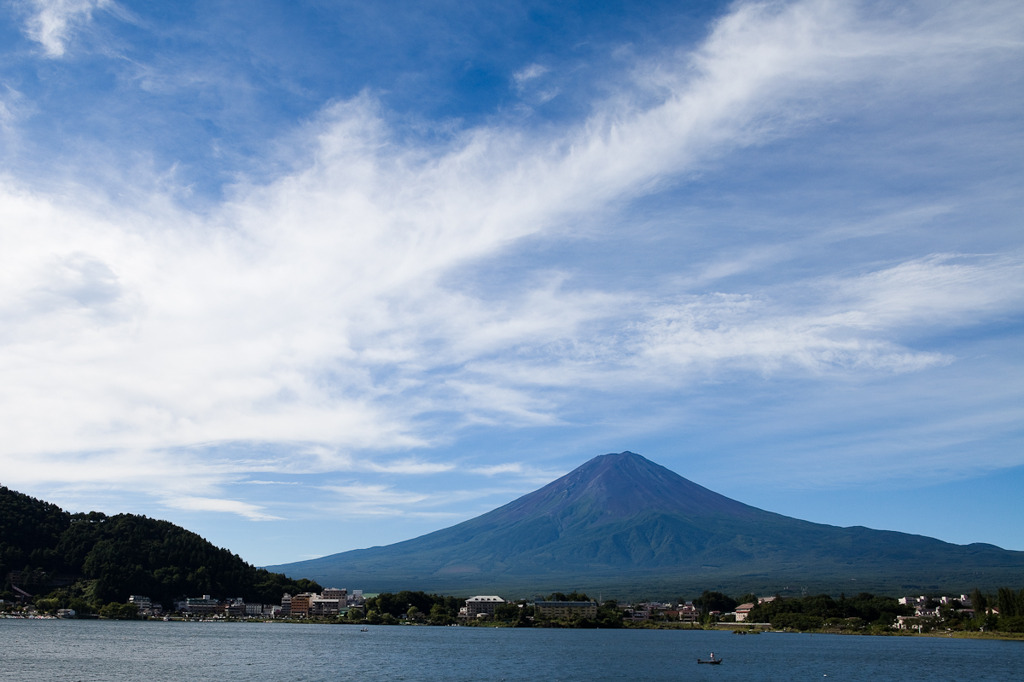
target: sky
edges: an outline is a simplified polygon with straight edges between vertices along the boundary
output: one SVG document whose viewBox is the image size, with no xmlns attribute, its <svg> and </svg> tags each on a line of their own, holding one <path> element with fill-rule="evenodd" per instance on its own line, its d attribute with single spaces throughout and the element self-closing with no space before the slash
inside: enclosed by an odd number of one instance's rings
<svg viewBox="0 0 1024 682">
<path fill-rule="evenodd" d="M 180 524 L 260 566 L 406 540 L 472 518 L 540 487 L 598 455 L 631 450 L 719 493 L 770 511 L 820 523 L 881 528 L 1024 551 L 1024 59 L 1024 6 L 1017 1 L 907 1 L 686 2 L 213 0 L 160 3 L 113 0 L 3 0 L 0 14 L 0 484 L 75 511 L 142 514 Z"/>
</svg>

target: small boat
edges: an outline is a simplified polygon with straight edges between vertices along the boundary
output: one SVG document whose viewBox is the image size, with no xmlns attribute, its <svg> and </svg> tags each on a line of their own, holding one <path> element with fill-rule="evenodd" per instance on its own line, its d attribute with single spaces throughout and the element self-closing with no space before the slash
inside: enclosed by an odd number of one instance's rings
<svg viewBox="0 0 1024 682">
<path fill-rule="evenodd" d="M 711 652 L 707 660 L 699 658 L 697 660 L 697 664 L 706 664 L 717 665 L 721 664 L 724 659 L 720 658 L 716 658 L 713 652 Z"/>
<path fill-rule="evenodd" d="M 359 630 L 362 632 L 367 632 L 369 631 L 367 627 L 363 627 Z"/>
</svg>

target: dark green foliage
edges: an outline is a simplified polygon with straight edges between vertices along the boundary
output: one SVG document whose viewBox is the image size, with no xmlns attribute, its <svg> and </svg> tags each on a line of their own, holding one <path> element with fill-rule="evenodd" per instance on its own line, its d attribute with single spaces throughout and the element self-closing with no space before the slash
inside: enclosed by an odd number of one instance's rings
<svg viewBox="0 0 1024 682">
<path fill-rule="evenodd" d="M 457 622 L 458 611 L 465 603 L 465 598 L 447 595 L 427 594 L 423 592 L 402 591 L 397 593 L 382 593 L 365 601 L 366 621 L 375 624 L 394 624 L 404 620 L 428 623 L 432 625 L 449 625 Z M 541 627 L 615 628 L 622 627 L 623 615 L 615 601 L 609 601 L 599 606 L 596 619 L 571 618 L 564 620 L 535 619 L 533 603 L 523 600 L 497 605 L 494 615 L 488 622 L 521 627 Z M 573 592 L 568 594 L 556 593 L 549 595 L 547 601 L 591 601 L 586 594 Z"/>
<path fill-rule="evenodd" d="M 777 599 L 756 605 L 749 614 L 748 620 L 752 622 L 767 622 L 776 628 L 789 628 L 803 630 L 820 628 L 827 622 L 837 623 L 854 619 L 862 623 L 871 623 L 888 626 L 894 621 L 897 615 L 912 615 L 914 609 L 900 604 L 893 598 L 876 596 L 868 593 L 862 593 L 853 598 L 842 596 L 837 601 L 828 595 L 820 595 L 791 599 Z"/>
<path fill-rule="evenodd" d="M 575 591 L 568 594 L 557 592 L 548 595 L 545 599 L 547 601 L 571 601 L 586 602 L 593 601 L 584 593 L 579 593 Z"/>
<path fill-rule="evenodd" d="M 129 514 L 110 516 L 97 512 L 71 514 L 49 504 L 0 486 L 0 573 L 6 581 L 10 571 L 18 571 L 19 587 L 31 587 L 35 593 L 44 593 L 79 580 L 79 595 L 64 591 L 61 602 L 86 595 L 92 603 L 123 602 L 130 594 L 142 594 L 169 607 L 174 599 L 205 594 L 226 598 L 241 597 L 249 601 L 278 602 L 284 592 L 319 591 L 320 586 L 309 581 L 293 581 L 285 576 L 253 567 L 228 550 L 216 547 L 196 534 L 167 522 Z"/>
<path fill-rule="evenodd" d="M 56 506 L 0 486 L 0 575 L 5 581 L 9 572 L 14 571 L 24 573 L 21 587 L 45 582 L 48 578 L 40 572 L 33 575 L 34 569 L 44 567 L 51 573 L 59 572 L 62 566 L 54 550 L 61 535 L 67 527 L 70 515 Z"/>
<path fill-rule="evenodd" d="M 1001 617 L 998 622 L 998 629 L 1003 632 L 1016 633 L 1024 633 L 1024 616 L 1013 616 L 1009 617 Z"/>
<path fill-rule="evenodd" d="M 623 626 L 624 615 L 623 611 L 619 608 L 617 602 L 613 600 L 608 600 L 598 607 L 597 622 L 601 628 L 619 628 Z"/>
<path fill-rule="evenodd" d="M 365 608 L 368 615 L 372 612 L 382 619 L 392 618 L 396 621 L 408 618 L 411 608 L 423 615 L 424 619 L 432 624 L 446 625 L 455 622 L 460 608 L 466 600 L 450 596 L 427 594 L 421 591 L 402 591 L 397 593 L 383 593 L 367 599 L 365 603 Z"/>
<path fill-rule="evenodd" d="M 111 602 L 103 606 L 99 611 L 99 615 L 104 618 L 120 620 L 135 620 L 140 618 L 137 605 L 129 603 L 123 603 Z"/>
<path fill-rule="evenodd" d="M 42 613 L 55 614 L 61 606 L 60 604 L 60 600 L 56 598 L 40 598 L 35 601 L 36 610 Z"/>
<path fill-rule="evenodd" d="M 512 602 L 506 602 L 495 607 L 494 618 L 496 620 L 508 622 L 518 621 L 522 608 L 519 604 Z"/>
<path fill-rule="evenodd" d="M 771 622 L 774 628 L 783 629 L 794 629 L 802 631 L 821 629 L 824 624 L 824 618 L 802 613 L 785 613 L 777 615 Z"/>
<path fill-rule="evenodd" d="M 974 588 L 971 593 L 970 597 L 973 608 L 978 615 L 984 613 L 988 606 L 988 601 L 986 596 L 978 588 Z"/>
<path fill-rule="evenodd" d="M 732 598 L 720 592 L 704 591 L 702 595 L 697 599 L 693 600 L 694 606 L 700 610 L 702 617 L 714 611 L 723 612 L 729 612 L 733 611 L 739 602 Z"/>
<path fill-rule="evenodd" d="M 998 589 L 996 604 L 1002 618 L 1024 617 L 1024 589 L 1016 592 L 1010 588 L 1002 587 Z"/>
</svg>

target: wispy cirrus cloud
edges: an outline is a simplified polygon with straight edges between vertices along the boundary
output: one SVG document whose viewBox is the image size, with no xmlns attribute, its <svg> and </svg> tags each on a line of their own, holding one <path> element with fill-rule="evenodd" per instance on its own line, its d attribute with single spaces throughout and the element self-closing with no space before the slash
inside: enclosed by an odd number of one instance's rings
<svg viewBox="0 0 1024 682">
<path fill-rule="evenodd" d="M 193 511 L 227 513 L 239 515 L 251 521 L 263 521 L 280 520 L 280 518 L 266 513 L 257 505 L 237 500 L 188 496 L 181 497 L 171 497 L 164 500 L 163 504 L 172 508 L 188 511 Z"/>
<path fill-rule="evenodd" d="M 653 179 L 677 172 L 787 124 L 781 106 L 795 89 L 832 84 L 835 60 L 852 80 L 871 79 L 878 58 L 922 59 L 909 47 L 860 31 L 853 14 L 824 2 L 781 9 L 746 5 L 722 22 L 692 63 L 699 69 L 656 105 L 596 116 L 555 147 L 507 131 L 479 129 L 436 157 L 395 146 L 369 98 L 333 106 L 310 130 L 316 160 L 267 186 L 239 187 L 232 200 L 212 217 L 146 215 L 147 228 L 139 228 L 133 211 L 97 207 L 103 216 L 21 194 L 7 194 L 8 217 L 40 227 L 10 235 L 7 253 L 20 258 L 8 300 L 25 300 L 24 285 L 68 302 L 58 313 L 40 304 L 10 320 L 14 340 L 44 342 L 58 353 L 84 331 L 91 343 L 73 352 L 84 362 L 68 367 L 82 376 L 70 398 L 81 406 L 81 424 L 71 427 L 67 440 L 80 438 L 87 422 L 100 447 L 223 440 L 303 438 L 356 447 L 403 447 L 424 442 L 379 400 L 411 393 L 413 406 L 428 393 L 429 374 L 448 366 L 445 387 L 466 404 L 541 418 L 555 406 L 538 411 L 496 386 L 480 401 L 482 387 L 457 369 L 526 344 L 544 349 L 553 365 L 581 355 L 629 363 L 662 356 L 700 365 L 749 356 L 761 370 L 787 357 L 799 365 L 913 366 L 913 352 L 903 353 L 889 341 L 843 336 L 844 325 L 809 314 L 777 314 L 749 296 L 684 297 L 684 305 L 637 304 L 633 295 L 534 289 L 506 298 L 498 311 L 446 286 L 441 277 L 526 237 L 558 227 L 565 215 L 603 209 L 611 201 L 644 193 Z M 615 347 L 573 342 L 593 329 L 625 321 L 644 335 Z M 97 414 L 87 408 L 102 390 L 104 400 L 129 400 L 133 405 L 101 411 L 120 416 L 110 427 L 96 429 Z M 48 415 L 42 386 L 29 410 Z M 891 301 L 871 314 L 919 314 L 911 308 L 896 312 Z M 772 313 L 774 328 L 751 323 Z M 120 317 L 103 317 L 114 304 L 122 305 Z M 585 364 L 600 382 L 600 364 Z M 558 351 L 566 342 L 575 345 L 566 356 Z"/>
<path fill-rule="evenodd" d="M 90 23 L 95 11 L 108 9 L 114 6 L 113 0 L 27 0 L 24 4 L 30 15 L 26 22 L 26 31 L 29 37 L 40 44 L 48 57 L 59 58 L 64 56 L 69 42 L 72 38 L 75 31 Z"/>
<path fill-rule="evenodd" d="M 1007 237 L 998 251 L 933 245 L 926 239 L 880 258 L 860 243 L 910 228 L 892 215 L 963 216 L 957 193 L 900 198 L 899 210 L 864 208 L 858 197 L 846 198 L 851 216 L 823 227 L 761 188 L 756 212 L 711 205 L 721 217 L 713 227 L 685 218 L 704 176 L 749 173 L 745 155 L 846 122 L 873 144 L 847 143 L 841 148 L 870 169 L 892 159 L 862 121 L 905 117 L 903 97 L 932 102 L 938 91 L 963 92 L 993 65 L 1019 59 L 1021 18 L 1010 3 L 968 11 L 955 3 L 891 13 L 861 4 L 813 2 L 738 4 L 714 25 L 701 45 L 638 60 L 629 81 L 612 85 L 587 118 L 533 129 L 503 119 L 428 141 L 400 129 L 372 93 L 327 104 L 319 114 L 282 137 L 289 142 L 225 191 L 226 199 L 199 212 L 178 205 L 174 178 L 131 177 L 131 168 L 103 168 L 95 181 L 83 177 L 54 189 L 31 186 L 12 172 L 0 180 L 0 279 L 0 405 L 8 424 L 0 456 L 12 460 L 42 459 L 52 464 L 45 472 L 16 467 L 12 480 L 71 480 L 86 466 L 105 471 L 122 461 L 167 493 L 183 479 L 161 477 L 177 452 L 209 486 L 177 507 L 271 517 L 262 506 L 217 494 L 247 473 L 313 475 L 336 471 L 415 477 L 458 471 L 533 480 L 543 468 L 490 460 L 484 451 L 448 457 L 440 451 L 469 428 L 556 429 L 580 420 L 582 395 L 693 396 L 705 382 L 896 376 L 956 363 L 956 351 L 921 342 L 922 329 L 954 330 L 1023 312 L 1020 246 Z M 39 2 L 32 35 L 53 58 L 63 55 L 74 29 L 109 2 Z M 427 501 L 423 494 L 398 492 L 387 484 L 361 483 L 332 491 L 377 514 Z M 673 220 L 656 245 L 643 244 L 638 216 L 648 201 L 671 204 Z M 139 67 L 138 87 L 164 95 L 185 86 Z M 935 130 L 917 155 L 899 162 L 932 167 L 947 154 L 933 151 Z M 512 76 L 521 85 L 544 81 L 548 67 L 533 63 Z M 574 258 L 574 251 L 604 247 L 608 271 Z M 619 277 L 620 263 L 657 260 L 643 276 Z M 801 150 L 825 165 L 812 140 Z"/>
<path fill-rule="evenodd" d="M 513 82 L 519 87 L 526 83 L 534 80 L 548 73 L 550 69 L 543 65 L 537 63 L 533 63 L 520 70 L 513 74 Z"/>
</svg>

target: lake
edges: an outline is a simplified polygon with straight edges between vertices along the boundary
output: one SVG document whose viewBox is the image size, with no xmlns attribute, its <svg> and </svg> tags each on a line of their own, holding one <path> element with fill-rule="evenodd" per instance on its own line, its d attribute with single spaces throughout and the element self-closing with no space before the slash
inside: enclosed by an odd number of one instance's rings
<svg viewBox="0 0 1024 682">
<path fill-rule="evenodd" d="M 1024 680 L 1024 642 L 908 637 L 882 637 L 769 633 L 747 637 L 719 631 L 645 630 L 579 630 L 390 626 L 371 626 L 365 633 L 357 626 L 272 623 L 204 623 L 47 620 L 0 620 L 0 680 L 213 680 L 568 680 L 830 680 Z M 712 652 L 725 660 L 720 666 L 696 665 L 696 659 Z"/>
</svg>

